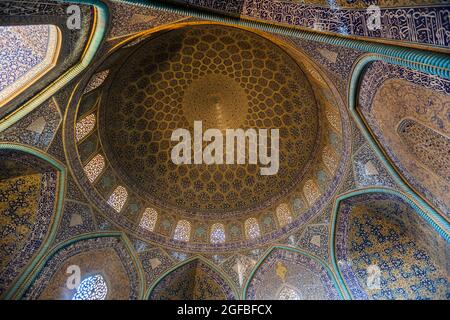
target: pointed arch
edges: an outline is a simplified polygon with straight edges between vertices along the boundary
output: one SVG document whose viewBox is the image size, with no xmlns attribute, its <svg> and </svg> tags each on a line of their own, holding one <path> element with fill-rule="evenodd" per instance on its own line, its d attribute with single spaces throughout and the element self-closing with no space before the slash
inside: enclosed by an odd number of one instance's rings
<svg viewBox="0 0 450 320">
<path fill-rule="evenodd" d="M 146 208 L 142 215 L 141 219 L 140 220 L 139 226 L 149 231 L 153 231 L 156 225 L 156 224 L 158 217 L 158 213 L 155 209 L 151 208 Z"/>
<path fill-rule="evenodd" d="M 11 299 L 19 289 L 23 287 L 24 283 L 30 274 L 55 238 L 57 229 L 61 219 L 67 175 L 66 169 L 62 163 L 50 156 L 35 148 L 15 143 L 0 143 L 0 152 L 5 151 L 9 151 L 18 152 L 29 155 L 43 161 L 52 167 L 57 173 L 55 180 L 55 202 L 53 205 L 53 211 L 50 217 L 45 218 L 50 223 L 47 225 L 46 232 L 41 233 L 45 236 L 43 239 L 35 239 L 33 245 L 27 253 L 31 256 L 27 259 L 22 256 L 21 261 L 26 261 L 26 265 L 17 268 L 14 272 L 8 271 L 9 274 L 14 273 L 14 284 L 6 282 L 7 287 L 3 288 L 1 295 L 1 299 Z M 40 242 L 40 246 L 35 245 Z"/>
<path fill-rule="evenodd" d="M 417 203 L 426 211 L 427 215 L 435 221 L 441 226 L 448 224 L 448 219 L 445 218 L 443 213 L 439 212 L 433 208 L 425 197 L 416 193 L 406 179 L 396 171 L 391 161 L 386 155 L 371 132 L 363 117 L 357 110 L 358 103 L 359 87 L 365 72 L 372 62 L 380 61 L 392 63 L 392 61 L 381 58 L 380 56 L 369 53 L 360 57 L 354 65 L 349 83 L 348 105 L 351 116 L 355 121 L 361 132 L 368 142 L 370 146 L 395 181 L 409 197 Z M 429 75 L 438 75 L 439 73 L 435 67 L 427 69 L 414 65 L 411 69 L 418 70 Z M 447 58 L 442 61 L 442 65 L 450 63 L 450 60 Z M 441 76 L 448 79 L 448 73 L 442 72 Z M 434 56 L 435 61 L 439 60 L 439 56 Z M 394 62 L 394 64 L 399 64 Z"/>
<path fill-rule="evenodd" d="M 72 300 L 105 300 L 107 296 L 108 290 L 108 286 L 105 280 L 101 274 L 96 274 L 87 277 L 82 280 L 80 284 L 72 298 Z"/>
<path fill-rule="evenodd" d="M 126 259 L 121 260 L 124 267 L 130 272 L 136 273 L 128 277 L 135 282 L 130 286 L 130 294 L 136 299 L 143 299 L 145 292 L 145 274 L 141 263 L 129 239 L 123 232 L 113 231 L 107 231 L 103 232 L 93 232 L 80 235 L 63 242 L 54 247 L 40 260 L 38 265 L 33 270 L 22 287 L 10 298 L 19 299 L 30 298 L 36 289 L 34 286 L 40 282 L 44 282 L 41 277 L 49 277 L 44 271 L 51 272 L 49 279 L 51 279 L 57 270 L 52 270 L 48 268 L 48 264 L 53 264 L 52 259 L 54 258 L 58 261 L 65 257 L 71 257 L 70 253 L 72 246 L 75 248 L 79 246 L 83 247 L 84 245 L 88 248 L 91 246 L 86 242 L 96 243 L 103 242 L 100 248 L 107 248 L 112 245 L 110 240 L 115 240 L 124 246 L 122 252 L 126 253 Z M 105 278 L 108 288 L 112 287 L 114 282 Z M 88 276 L 99 274 L 97 269 L 93 274 L 87 271 Z M 71 299 L 73 295 L 68 295 L 65 299 Z M 75 255 L 79 253 L 78 250 L 74 249 Z M 112 280 L 115 277 L 110 274 Z M 105 277 L 105 274 L 101 272 L 102 276 Z M 63 262 L 67 259 L 63 259 Z"/>
<path fill-rule="evenodd" d="M 231 300 L 239 299 L 239 294 L 231 279 L 213 264 L 207 260 L 200 256 L 195 256 L 176 265 L 168 270 L 156 279 L 147 291 L 145 299 L 148 300 L 155 299 L 155 297 L 163 298 L 163 295 L 157 293 L 158 288 L 162 288 L 167 287 L 167 280 L 171 281 L 170 277 L 175 278 L 176 272 L 187 272 L 181 268 L 186 267 L 198 268 L 200 264 L 208 269 L 213 279 L 218 285 L 224 293 L 224 299 Z M 193 295 L 187 295 L 184 299 L 195 296 L 196 293 L 192 289 Z M 183 281 L 187 278 L 183 276 L 181 278 Z M 194 283 L 198 280 L 194 278 Z M 165 299 L 169 298 L 166 294 Z M 198 300 L 198 298 L 194 300 Z"/>
<path fill-rule="evenodd" d="M 357 205 L 369 202 L 382 203 L 382 201 L 395 202 L 388 207 L 396 211 L 396 216 L 392 215 L 389 220 L 395 225 L 410 228 L 414 227 L 411 214 L 416 214 L 427 222 L 425 225 L 419 222 L 414 225 L 427 228 L 430 227 L 437 231 L 436 237 L 442 237 L 442 241 L 450 243 L 450 224 L 446 223 L 442 224 L 433 217 L 420 205 L 405 194 L 399 191 L 387 188 L 366 188 L 349 192 L 338 196 L 334 205 L 332 217 L 330 253 L 333 267 L 339 275 L 340 282 L 345 289 L 349 297 L 359 299 L 368 299 L 367 294 L 358 282 L 352 270 L 352 264 L 347 262 L 352 260 L 347 259 L 346 244 L 348 233 L 345 226 L 349 226 L 348 218 L 353 210 L 361 212 Z M 364 217 L 384 218 L 381 214 L 372 215 L 364 214 Z M 403 205 L 410 211 L 401 211 L 399 207 Z M 402 215 L 409 217 L 402 222 Z M 397 228 L 390 228 L 391 232 Z M 428 238 L 431 234 L 426 232 Z M 419 232 L 425 232 L 420 228 Z M 379 212 L 387 211 L 384 209 Z"/>
<path fill-rule="evenodd" d="M 326 294 L 329 299 L 348 299 L 348 296 L 342 287 L 338 279 L 339 275 L 324 261 L 320 258 L 308 252 L 295 248 L 283 246 L 271 246 L 254 266 L 247 280 L 243 289 L 243 300 L 260 299 L 261 297 L 255 297 L 255 289 L 251 287 L 254 279 L 259 276 L 258 271 L 268 262 L 270 273 L 280 277 L 286 276 L 288 269 L 281 264 L 281 271 L 277 270 L 279 267 L 278 262 L 283 261 L 283 258 L 291 259 L 296 263 L 302 266 L 303 270 L 307 266 L 314 267 L 313 274 L 320 274 L 322 279 L 326 281 L 324 288 Z M 258 278 L 257 283 L 262 284 L 270 294 L 276 295 L 282 287 L 286 285 L 285 279 L 279 281 L 279 287 L 274 290 L 268 289 L 264 281 L 264 273 L 262 277 Z M 271 277 L 271 283 L 276 286 L 275 282 L 276 278 Z M 274 299 L 276 297 L 264 297 L 261 299 Z M 302 289 L 297 286 L 290 284 L 299 290 Z M 253 297 L 250 298 L 250 292 L 252 292 Z M 310 296 L 308 293 L 302 296 Z"/>
<path fill-rule="evenodd" d="M 211 226 L 210 238 L 210 242 L 213 243 L 223 243 L 226 241 L 225 228 L 223 224 L 221 223 L 216 223 Z"/>
<path fill-rule="evenodd" d="M 107 5 L 99 1 L 93 0 L 73 0 L 72 3 L 89 4 L 95 6 L 94 14 L 95 18 L 92 23 L 91 32 L 84 51 L 79 61 L 68 70 L 60 75 L 57 79 L 31 99 L 24 104 L 8 117 L 0 120 L 0 131 L 3 131 L 12 125 L 38 107 L 47 100 L 59 90 L 75 78 L 93 61 L 94 57 L 102 42 L 106 34 L 106 29 L 105 27 L 109 18 L 109 11 Z"/>
<path fill-rule="evenodd" d="M 188 242 L 190 241 L 191 229 L 191 225 L 189 221 L 185 220 L 179 220 L 177 223 L 174 233 L 173 238 L 175 240 L 181 241 Z"/>
</svg>

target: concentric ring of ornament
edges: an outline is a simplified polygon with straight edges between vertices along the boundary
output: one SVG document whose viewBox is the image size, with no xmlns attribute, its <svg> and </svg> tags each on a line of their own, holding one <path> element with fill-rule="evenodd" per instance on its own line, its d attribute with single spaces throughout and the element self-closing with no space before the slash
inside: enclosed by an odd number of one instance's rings
<svg viewBox="0 0 450 320">
<path fill-rule="evenodd" d="M 319 126 L 317 105 L 309 82 L 297 63 L 282 49 L 270 41 L 251 32 L 235 28 L 212 25 L 202 25 L 168 31 L 144 42 L 133 52 L 115 74 L 107 97 L 100 110 L 101 141 L 109 161 L 129 188 L 157 205 L 175 212 L 193 214 L 198 217 L 217 218 L 236 216 L 266 207 L 292 190 L 302 178 L 305 170 L 314 153 Z M 170 157 L 171 148 L 177 143 L 170 140 L 172 131 L 178 128 L 192 129 L 194 120 L 203 120 L 204 128 L 233 129 L 265 128 L 269 129 L 280 128 L 280 168 L 277 175 L 269 176 L 260 175 L 260 165 L 174 165 Z"/>
</svg>

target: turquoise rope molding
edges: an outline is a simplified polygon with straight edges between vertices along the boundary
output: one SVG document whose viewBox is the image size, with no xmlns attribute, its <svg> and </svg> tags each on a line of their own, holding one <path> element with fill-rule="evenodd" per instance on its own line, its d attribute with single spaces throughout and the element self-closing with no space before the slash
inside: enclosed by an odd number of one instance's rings
<svg viewBox="0 0 450 320">
<path fill-rule="evenodd" d="M 449 225 L 446 226 L 446 230 L 444 230 L 439 226 L 434 223 L 430 218 L 428 214 L 424 211 L 413 201 L 407 196 L 396 190 L 385 188 L 369 188 L 365 189 L 361 189 L 349 192 L 341 195 L 337 197 L 335 204 L 333 208 L 332 216 L 330 253 L 333 268 L 337 273 L 339 281 L 343 284 L 345 289 L 351 298 L 350 292 L 344 280 L 339 267 L 337 263 L 336 256 L 335 248 L 336 225 L 338 214 L 341 202 L 347 199 L 364 194 L 382 193 L 387 194 L 394 195 L 400 198 L 409 204 L 418 215 L 424 219 L 450 244 L 450 238 L 449 234 L 450 230 Z"/>
<path fill-rule="evenodd" d="M 243 27 L 252 28 L 285 36 L 296 37 L 301 39 L 345 47 L 374 54 L 380 60 L 393 64 L 413 69 L 427 74 L 436 75 L 450 80 L 450 60 L 449 55 L 439 53 L 387 44 L 382 44 L 365 40 L 358 40 L 339 35 L 324 34 L 318 31 L 301 29 L 231 16 L 225 14 L 199 10 L 191 7 L 187 8 L 182 6 L 153 0 L 110 0 L 123 4 L 135 5 L 154 10 L 162 11 L 185 16 L 189 16 Z M 94 5 L 98 11 L 97 25 L 91 42 L 85 56 L 80 63 L 63 75 L 54 83 L 45 89 L 34 99 L 21 108 L 11 117 L 0 123 L 0 132 L 4 130 L 22 118 L 49 98 L 78 75 L 91 63 L 105 36 L 107 24 L 109 20 L 109 10 L 107 5 L 99 0 L 60 0 L 64 2 Z"/>
<path fill-rule="evenodd" d="M 307 31 L 255 21 L 232 17 L 216 13 L 205 12 L 190 8 L 185 8 L 157 1 L 133 0 L 112 0 L 116 2 L 137 5 L 151 9 L 164 11 L 181 15 L 194 16 L 199 18 L 263 30 L 287 36 L 297 37 L 302 39 L 327 43 L 373 53 L 369 56 L 365 57 L 359 61 L 354 69 L 350 85 L 349 105 L 351 114 L 377 154 L 397 181 L 410 195 L 417 198 L 399 177 L 393 168 L 389 165 L 384 156 L 373 141 L 355 110 L 356 106 L 357 86 L 363 70 L 368 63 L 378 60 L 406 67 L 428 74 L 437 75 L 450 80 L 450 56 L 421 50 L 369 42 L 364 40 L 347 39 L 339 36 L 326 35 L 313 31 Z M 98 0 L 64 0 L 65 2 L 95 5 L 98 11 L 98 21 L 94 35 L 85 58 L 77 67 L 82 70 L 71 70 L 56 84 L 48 89 L 44 95 L 40 95 L 38 100 L 33 100 L 31 104 L 22 109 L 11 119 L 0 124 L 0 132 L 7 128 L 43 102 L 53 94 L 62 86 L 84 70 L 92 60 L 105 35 L 106 23 L 109 16 L 108 7 L 102 2 Z M 429 209 L 434 210 L 421 200 L 416 200 Z"/>
<path fill-rule="evenodd" d="M 397 184 L 417 203 L 427 212 L 427 216 L 423 217 L 448 241 L 449 241 L 450 225 L 447 220 L 428 204 L 409 187 L 389 162 L 384 154 L 369 131 L 360 115 L 357 111 L 358 87 L 366 69 L 370 64 L 372 62 L 379 60 L 378 57 L 371 55 L 367 55 L 360 58 L 356 63 L 353 70 L 349 85 L 349 89 L 348 104 L 351 115 L 357 124 L 362 133 L 377 156 L 382 162 Z M 417 204 L 413 204 L 416 208 Z"/>
<path fill-rule="evenodd" d="M 200 10 L 195 8 L 182 6 L 153 0 L 111 0 L 114 2 L 125 4 L 135 5 L 150 9 L 162 11 L 185 16 L 191 16 L 197 18 L 250 28 L 296 38 L 346 47 L 364 52 L 368 52 L 379 56 L 380 60 L 393 64 L 414 69 L 429 74 L 437 75 L 444 78 L 450 78 L 450 59 L 448 55 L 417 49 L 407 48 L 389 44 L 384 44 L 362 40 L 351 39 L 340 35 L 331 35 L 311 30 L 305 30 L 288 26 L 284 26 L 265 22 L 251 20 L 240 17 L 235 17 L 221 13 Z"/>
<path fill-rule="evenodd" d="M 191 16 L 202 19 L 211 20 L 223 23 L 241 26 L 293 37 L 340 46 L 371 53 L 371 55 L 361 58 L 355 67 L 350 83 L 349 106 L 351 114 L 373 149 L 397 182 L 427 213 L 425 213 L 413 202 L 413 206 L 418 208 L 422 216 L 449 242 L 449 223 L 411 190 L 398 175 L 388 162 L 368 131 L 356 110 L 357 86 L 364 69 L 371 62 L 378 60 L 419 71 L 427 74 L 436 75 L 450 80 L 450 59 L 448 55 L 416 49 L 352 39 L 341 36 L 324 34 L 314 31 L 303 30 L 256 21 L 228 16 L 223 14 L 208 12 L 190 8 L 184 8 L 157 1 L 131 0 L 112 0 L 120 3 L 137 5 L 151 9 L 164 11 L 180 15 Z M 98 11 L 97 25 L 84 59 L 77 65 L 42 92 L 32 101 L 6 121 L 0 123 L 0 132 L 4 130 L 19 120 L 49 98 L 83 71 L 92 61 L 105 36 L 109 12 L 107 5 L 99 0 L 63 0 L 64 2 L 94 5 Z M 61 176 L 65 176 L 65 169 L 61 168 L 63 173 Z M 60 185 L 64 188 L 64 183 Z M 437 225 L 434 221 L 438 221 Z"/>
<path fill-rule="evenodd" d="M 126 248 L 128 252 L 132 258 L 137 271 L 138 271 L 139 278 L 138 280 L 140 284 L 139 293 L 139 299 L 142 299 L 144 297 L 145 275 L 141 264 L 139 259 L 136 255 L 135 251 L 132 246 L 125 234 L 123 232 L 115 231 L 106 231 L 102 232 L 88 233 L 77 236 L 59 244 L 50 250 L 40 262 L 37 268 L 35 268 L 33 274 L 29 278 L 29 279 L 24 286 L 14 294 L 14 299 L 21 299 L 25 293 L 28 288 L 32 285 L 40 271 L 51 257 L 62 249 L 76 242 L 84 240 L 106 237 L 115 237 L 120 239 L 124 243 Z"/>
<path fill-rule="evenodd" d="M 31 271 L 42 257 L 45 253 L 54 239 L 61 219 L 65 189 L 66 173 L 67 175 L 64 165 L 57 160 L 38 150 L 28 146 L 12 143 L 0 143 L 0 150 L 12 150 L 19 151 L 30 154 L 49 163 L 51 165 L 59 172 L 58 183 L 58 187 L 55 212 L 52 217 L 53 221 L 48 230 L 45 240 L 25 269 L 20 275 L 18 279 L 11 288 L 10 288 L 2 295 L 1 299 L 10 299 L 23 284 L 29 276 Z"/>
<path fill-rule="evenodd" d="M 234 294 L 236 299 L 240 299 L 239 293 L 232 280 L 224 273 L 215 266 L 209 261 L 201 256 L 194 256 L 175 265 L 167 270 L 154 281 L 153 282 L 147 291 L 144 298 L 145 300 L 149 300 L 151 294 L 157 285 L 167 276 L 181 267 L 189 263 L 197 260 L 202 262 L 209 266 L 213 271 L 217 272 L 232 290 L 233 294 Z"/>
<path fill-rule="evenodd" d="M 248 288 L 254 275 L 260 266 L 273 251 L 277 249 L 281 250 L 285 250 L 293 252 L 304 255 L 314 260 L 324 267 L 327 272 L 331 278 L 333 283 L 335 286 L 341 300 L 348 300 L 352 298 L 337 268 L 333 271 L 323 260 L 310 253 L 303 250 L 290 247 L 282 246 L 274 246 L 268 249 L 262 258 L 258 262 L 254 267 L 247 280 L 245 285 L 243 289 L 243 295 L 242 299 L 246 300 Z"/>
</svg>

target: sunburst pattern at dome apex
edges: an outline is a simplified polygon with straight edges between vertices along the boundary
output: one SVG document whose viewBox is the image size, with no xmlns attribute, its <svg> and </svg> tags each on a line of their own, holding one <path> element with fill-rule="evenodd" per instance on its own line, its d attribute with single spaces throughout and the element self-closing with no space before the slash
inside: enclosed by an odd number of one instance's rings
<svg viewBox="0 0 450 320">
<path fill-rule="evenodd" d="M 261 209 L 285 195 L 298 184 L 313 157 L 318 135 L 319 122 L 317 106 L 311 86 L 303 72 L 291 56 L 272 42 L 251 32 L 235 28 L 213 25 L 195 25 L 165 32 L 142 43 L 113 74 L 109 91 L 100 110 L 101 139 L 107 157 L 114 169 L 131 189 L 156 205 L 178 212 L 208 217 L 222 217 L 224 213 L 230 216 Z M 233 129 L 280 129 L 280 168 L 277 175 L 260 176 L 260 165 L 174 165 L 171 160 L 171 150 L 177 143 L 170 140 L 173 129 L 187 128 L 193 133 L 193 120 L 203 120 L 204 128 Z"/>
</svg>

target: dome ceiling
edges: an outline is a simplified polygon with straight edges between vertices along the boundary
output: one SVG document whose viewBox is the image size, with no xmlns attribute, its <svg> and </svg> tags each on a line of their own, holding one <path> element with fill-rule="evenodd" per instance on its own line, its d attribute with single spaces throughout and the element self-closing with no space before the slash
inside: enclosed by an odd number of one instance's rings
<svg viewBox="0 0 450 320">
<path fill-rule="evenodd" d="M 200 22 L 187 22 L 144 35 L 134 41 L 124 41 L 108 54 L 86 77 L 77 89 L 79 95 L 68 108 L 64 134 L 68 153 L 72 155 L 70 165 L 87 198 L 114 223 L 147 240 L 185 250 L 206 252 L 258 246 L 282 238 L 317 215 L 331 199 L 341 180 L 345 166 L 350 145 L 347 113 L 336 89 L 311 60 L 288 41 L 265 34 L 223 25 Z M 245 164 L 174 164 L 170 156 L 178 142 L 171 139 L 175 129 L 184 129 L 191 134 L 191 148 L 195 144 L 194 121 L 202 120 L 204 134 L 211 127 L 222 133 L 224 151 L 227 143 L 226 130 L 279 129 L 279 168 L 275 175 L 262 175 L 261 170 L 272 165 L 250 164 L 247 145 Z M 203 151 L 211 143 L 203 141 Z M 270 130 L 268 144 L 272 144 Z"/>
<path fill-rule="evenodd" d="M 298 184 L 314 157 L 319 135 L 319 114 L 314 94 L 308 79 L 292 57 L 272 42 L 254 33 L 240 29 L 215 25 L 195 25 L 161 33 L 140 44 L 116 70 L 99 111 L 100 137 L 106 157 L 128 187 L 148 201 L 171 211 L 191 216 L 210 218 L 231 217 L 254 211 L 267 206 L 288 193 Z M 174 165 L 171 159 L 171 150 L 178 143 L 170 140 L 174 129 L 187 128 L 193 136 L 193 124 L 195 120 L 203 120 L 203 129 L 216 128 L 225 133 L 225 129 L 280 129 L 280 167 L 277 175 L 261 176 L 259 164 L 219 165 Z"/>
<path fill-rule="evenodd" d="M 103 1 L 81 6 L 82 29 L 67 27 L 67 1 L 34 2 L 0 1 L 6 29 L 54 26 L 59 32 L 60 53 L 54 66 L 29 88 L 11 93 L 15 97 L 0 110 L 0 231 L 4 236 L 0 242 L 0 299 L 132 299 L 197 299 L 290 300 L 313 299 L 448 299 L 447 255 L 450 231 L 445 206 L 450 157 L 445 107 L 450 93 L 445 57 L 439 54 L 450 41 L 442 35 L 449 9 L 444 5 L 416 6 L 413 1 L 378 0 L 384 31 L 399 30 L 401 23 L 419 27 L 399 33 L 381 34 L 363 25 L 374 14 L 362 2 L 311 0 L 296 4 L 271 1 L 224 1 L 210 1 L 203 11 L 198 0 L 186 0 L 166 6 L 162 0 L 143 6 L 127 1 Z M 194 164 L 197 120 L 203 121 L 203 134 L 214 127 L 213 140 L 227 146 L 226 130 L 280 129 L 280 166 L 272 176 L 261 175 L 271 164 L 206 165 Z M 171 139 L 177 128 L 190 137 L 193 164 L 173 165 L 172 156 L 180 142 Z M 36 47 L 35 33 L 4 45 L 13 60 L 24 58 L 16 49 Z M 210 145 L 203 142 L 203 160 Z M 341 20 L 328 18 L 339 11 Z M 317 18 L 312 27 L 308 14 Z M 236 11 L 243 20 L 229 16 Z M 427 29 L 419 25 L 427 18 Z"/>
</svg>

